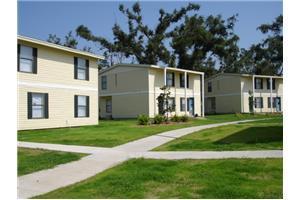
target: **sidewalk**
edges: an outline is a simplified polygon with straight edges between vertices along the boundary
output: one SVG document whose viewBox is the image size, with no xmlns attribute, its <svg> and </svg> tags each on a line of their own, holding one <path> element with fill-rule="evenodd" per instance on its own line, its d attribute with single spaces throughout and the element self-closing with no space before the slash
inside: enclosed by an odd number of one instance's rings
<svg viewBox="0 0 300 200">
<path fill-rule="evenodd" d="M 40 171 L 30 174 L 18 177 L 18 198 L 29 198 L 43 194 L 54 190 L 63 187 L 79 182 L 93 176 L 125 161 L 132 158 L 139 158 L 170 159 L 209 159 L 232 158 L 275 158 L 282 157 L 282 151 L 223 151 L 214 152 L 210 151 L 206 152 L 189 152 L 148 152 L 151 150 L 172 140 L 197 131 L 214 127 L 252 121 L 258 121 L 256 120 L 244 120 L 242 121 L 228 122 L 224 123 L 205 125 L 180 129 L 170 131 L 147 137 L 112 148 L 93 147 L 83 146 L 38 143 L 24 142 L 18 142 L 18 147 L 34 148 L 81 153 L 86 153 L 91 155 L 84 157 L 79 160 L 65 164 L 59 165 L 54 168 Z"/>
</svg>

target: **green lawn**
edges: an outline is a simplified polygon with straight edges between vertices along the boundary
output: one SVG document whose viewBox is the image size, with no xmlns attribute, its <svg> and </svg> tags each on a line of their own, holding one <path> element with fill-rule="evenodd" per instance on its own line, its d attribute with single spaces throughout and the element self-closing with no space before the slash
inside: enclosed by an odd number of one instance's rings
<svg viewBox="0 0 300 200">
<path fill-rule="evenodd" d="M 84 154 L 72 153 L 66 152 L 52 151 L 37 149 L 22 148 L 18 148 L 18 176 L 29 174 L 33 172 L 45 169 L 53 168 L 57 165 L 62 164 L 73 161 L 78 160 L 82 157 L 86 155 Z"/>
<path fill-rule="evenodd" d="M 244 150 L 271 149 L 283 149 L 283 130 L 282 117 L 278 118 L 265 120 L 247 123 L 243 123 L 234 125 L 230 125 L 208 129 L 190 134 L 172 141 L 161 146 L 156 148 L 155 150 L 162 151 L 187 151 L 196 150 L 194 151 L 203 150 Z"/>
<path fill-rule="evenodd" d="M 18 140 L 22 141 L 48 143 L 67 144 L 90 146 L 113 147 L 119 145 L 138 139 L 155 134 L 166 131 L 185 127 L 216 123 L 256 118 L 275 117 L 273 116 L 258 115 L 242 114 L 227 114 L 225 115 L 216 115 L 208 116 L 204 119 L 194 119 L 186 123 L 162 125 L 155 125 L 145 126 L 137 125 L 137 121 L 135 119 L 121 120 L 100 120 L 98 125 L 67 128 L 38 130 L 18 131 Z"/>
<path fill-rule="evenodd" d="M 223 198 L 227 199 L 236 198 L 283 198 L 282 188 L 283 166 L 282 159 L 234 159 L 212 160 L 182 160 L 178 161 L 143 159 L 133 159 L 86 180 L 67 187 L 59 189 L 35 198 L 66 198 L 70 199 L 75 198 L 87 199 L 122 198 L 175 198 Z"/>
</svg>

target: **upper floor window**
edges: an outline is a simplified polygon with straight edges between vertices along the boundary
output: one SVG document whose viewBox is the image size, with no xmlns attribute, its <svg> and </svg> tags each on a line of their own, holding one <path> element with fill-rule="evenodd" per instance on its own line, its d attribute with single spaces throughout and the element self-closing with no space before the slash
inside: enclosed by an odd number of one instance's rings
<svg viewBox="0 0 300 200">
<path fill-rule="evenodd" d="M 255 78 L 255 89 L 263 89 L 263 82 L 261 78 Z"/>
<path fill-rule="evenodd" d="M 181 73 L 180 76 L 180 87 L 183 88 L 185 87 L 185 78 L 184 74 Z M 189 76 L 187 73 L 187 88 L 189 88 Z"/>
<path fill-rule="evenodd" d="M 106 90 L 107 88 L 107 76 L 101 76 L 101 88 L 102 90 Z"/>
<path fill-rule="evenodd" d="M 48 118 L 48 94 L 46 93 L 34 93 L 28 92 L 28 119 L 39 119 Z"/>
<path fill-rule="evenodd" d="M 89 117 L 89 96 L 74 95 L 76 96 L 74 96 L 75 100 L 74 107 L 75 111 L 75 115 L 76 119 L 78 117 Z"/>
<path fill-rule="evenodd" d="M 174 88 L 175 84 L 175 73 L 173 72 L 168 72 L 166 75 L 166 85 L 169 86 L 173 86 Z"/>
<path fill-rule="evenodd" d="M 270 81 L 271 79 L 269 78 L 265 80 L 267 80 L 267 88 L 269 91 L 270 87 Z M 275 90 L 275 79 L 272 79 L 272 86 L 272 90 Z"/>
<path fill-rule="evenodd" d="M 89 60 L 80 58 L 74 57 L 74 77 L 75 79 L 84 80 L 89 80 Z"/>
<path fill-rule="evenodd" d="M 18 71 L 21 72 L 33 73 L 37 73 L 37 48 L 33 48 L 28 46 L 20 45 L 18 45 Z"/>
<path fill-rule="evenodd" d="M 208 82 L 208 92 L 212 92 L 212 82 Z"/>
</svg>

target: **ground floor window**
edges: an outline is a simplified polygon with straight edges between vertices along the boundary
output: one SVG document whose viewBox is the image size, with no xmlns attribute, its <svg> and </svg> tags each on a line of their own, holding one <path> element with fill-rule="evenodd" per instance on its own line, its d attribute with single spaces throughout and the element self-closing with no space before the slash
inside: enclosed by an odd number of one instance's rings
<svg viewBox="0 0 300 200">
<path fill-rule="evenodd" d="M 48 94 L 46 93 L 36 93 L 28 92 L 28 119 L 39 119 L 48 118 Z"/>
<path fill-rule="evenodd" d="M 89 117 L 89 96 L 77 95 L 74 96 L 75 100 L 74 98 L 75 101 L 74 105 L 75 113 L 75 117 Z"/>
<path fill-rule="evenodd" d="M 167 104 L 166 104 L 169 108 L 174 109 L 175 109 L 175 99 L 173 96 L 172 98 L 168 98 L 167 100 Z"/>
<path fill-rule="evenodd" d="M 273 97 L 272 100 L 272 107 L 275 108 L 275 105 L 276 97 Z M 271 99 L 272 98 L 268 97 L 268 108 L 271 108 Z"/>
<path fill-rule="evenodd" d="M 277 109 L 275 110 L 279 112 L 280 110 L 281 112 L 281 98 L 279 97 L 273 97 L 272 100 L 272 105 L 273 109 Z M 271 104 L 270 99 L 272 98 L 268 97 L 268 108 L 271 108 Z"/>
<path fill-rule="evenodd" d="M 263 97 L 255 97 L 255 108 L 263 108 Z"/>
<path fill-rule="evenodd" d="M 186 104 L 185 99 L 186 98 L 180 98 L 180 111 L 185 111 Z"/>
<path fill-rule="evenodd" d="M 111 113 L 112 111 L 112 101 L 109 99 L 107 99 L 106 102 L 106 113 Z"/>
</svg>

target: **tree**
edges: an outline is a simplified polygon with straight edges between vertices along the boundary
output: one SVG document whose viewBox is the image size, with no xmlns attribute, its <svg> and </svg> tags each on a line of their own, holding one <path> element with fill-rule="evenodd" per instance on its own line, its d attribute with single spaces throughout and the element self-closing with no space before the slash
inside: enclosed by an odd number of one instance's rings
<svg viewBox="0 0 300 200">
<path fill-rule="evenodd" d="M 215 17 L 211 15 L 206 18 L 195 14 L 192 16 L 186 16 L 184 21 L 181 25 L 176 27 L 170 34 L 172 39 L 171 46 L 174 50 L 174 54 L 178 59 L 178 63 L 177 67 L 187 69 L 204 71 L 207 75 L 211 75 L 216 72 L 216 63 L 217 61 L 221 72 L 231 68 L 232 63 L 235 62 L 238 56 L 239 49 L 237 43 L 239 37 L 233 33 L 233 30 L 237 15 L 235 15 L 225 20 L 219 15 Z"/>
<path fill-rule="evenodd" d="M 73 37 L 72 31 L 69 31 L 67 35 L 64 37 L 64 41 L 62 41 L 62 39 L 55 34 L 49 34 L 47 41 L 51 43 L 52 43 L 68 47 L 72 48 L 77 49 L 78 42 L 76 38 L 75 37 L 74 35 Z M 92 49 L 87 47 L 86 47 L 82 50 L 86 51 L 90 51 Z"/>
<path fill-rule="evenodd" d="M 258 44 L 254 44 L 247 50 L 243 50 L 242 55 L 241 53 L 239 64 L 244 66 L 243 72 L 256 74 L 271 75 L 282 75 L 283 71 L 283 37 L 282 33 L 283 21 L 283 16 L 281 15 L 276 18 L 274 22 L 270 24 L 263 24 L 256 28 L 264 34 L 268 34 L 267 38 L 263 40 Z"/>
<path fill-rule="evenodd" d="M 166 86 L 164 86 L 160 88 L 163 92 L 157 97 L 159 113 L 160 115 L 164 115 L 167 114 L 167 120 L 168 118 L 168 113 L 173 112 L 175 110 L 175 106 L 174 104 L 170 105 L 169 102 L 171 91 L 170 93 L 170 88 Z"/>
<path fill-rule="evenodd" d="M 77 35 L 89 41 L 93 41 L 98 43 L 112 56 L 116 55 L 112 53 L 122 54 L 126 58 L 132 57 L 133 61 L 142 64 L 157 64 L 158 62 L 162 62 L 166 64 L 174 64 L 174 56 L 172 60 L 171 53 L 164 43 L 166 42 L 169 28 L 180 20 L 190 11 L 194 11 L 199 10 L 200 6 L 196 4 L 188 4 L 187 6 L 169 13 L 160 8 L 159 13 L 159 23 L 152 29 L 144 24 L 141 12 L 140 4 L 138 2 L 133 5 L 131 9 L 127 8 L 126 9 L 122 3 L 119 7 L 120 12 L 127 18 L 128 26 L 128 32 L 121 29 L 120 25 L 114 24 L 112 29 L 114 37 L 114 41 L 112 43 L 103 37 L 94 35 L 86 26 L 80 25 L 76 30 Z"/>
<path fill-rule="evenodd" d="M 113 42 L 103 37 L 94 35 L 86 26 L 80 25 L 76 30 L 77 35 L 89 41 L 93 41 L 100 44 L 105 51 L 109 56 L 111 64 L 122 62 L 124 58 L 131 58 L 133 63 L 146 64 L 164 64 L 170 67 L 175 67 L 194 70 L 200 70 L 206 72 L 206 74 L 212 74 L 216 73 L 216 66 L 222 71 L 230 68 L 236 70 L 230 65 L 237 60 L 239 50 L 237 43 L 239 37 L 232 32 L 236 21 L 236 15 L 224 20 L 220 15 L 204 17 L 198 14 L 190 15 L 191 12 L 196 12 L 200 9 L 200 5 L 190 3 L 186 6 L 169 13 L 162 9 L 159 10 L 159 16 L 157 24 L 152 29 L 143 22 L 143 17 L 141 14 L 141 8 L 139 3 L 135 3 L 131 8 L 126 8 L 121 4 L 119 7 L 120 12 L 127 18 L 128 30 L 123 30 L 119 24 L 114 24 L 112 29 L 114 37 Z M 118 56 L 123 59 L 117 59 Z"/>
<path fill-rule="evenodd" d="M 78 44 L 78 42 L 74 36 L 72 35 L 72 31 L 70 31 L 65 37 L 65 41 L 63 45 L 67 47 L 73 48 L 76 49 Z"/>
<path fill-rule="evenodd" d="M 57 34 L 49 34 L 47 41 L 48 42 L 56 44 L 61 45 L 61 39 L 60 38 L 55 35 Z"/>
</svg>

